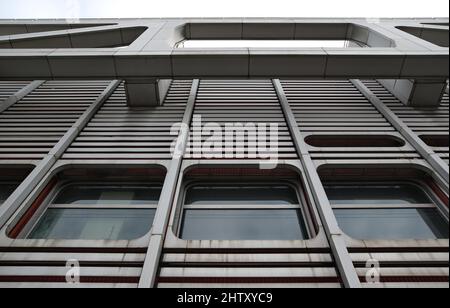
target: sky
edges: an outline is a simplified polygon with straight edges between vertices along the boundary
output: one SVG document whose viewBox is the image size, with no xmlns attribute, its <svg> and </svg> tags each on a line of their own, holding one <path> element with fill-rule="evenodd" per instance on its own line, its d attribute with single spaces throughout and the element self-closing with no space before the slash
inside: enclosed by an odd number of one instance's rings
<svg viewBox="0 0 450 308">
<path fill-rule="evenodd" d="M 28 19 L 49 18 L 132 18 L 155 17 L 337 17 L 366 17 L 370 18 L 389 17 L 449 17 L 449 0 L 313 0 L 180 0 L 0 0 L 0 19 L 19 19 L 24 18 Z"/>
</svg>

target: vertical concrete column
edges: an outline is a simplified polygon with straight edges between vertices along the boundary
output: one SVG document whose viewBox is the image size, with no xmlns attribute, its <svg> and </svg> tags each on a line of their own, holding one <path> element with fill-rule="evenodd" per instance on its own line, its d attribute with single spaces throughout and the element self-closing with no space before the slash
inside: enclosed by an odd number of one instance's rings
<svg viewBox="0 0 450 308">
<path fill-rule="evenodd" d="M 341 231 L 323 186 L 316 168 L 308 150 L 302 134 L 299 128 L 297 121 L 291 108 L 281 83 L 279 79 L 274 79 L 273 84 L 276 91 L 284 114 L 301 162 L 304 169 L 305 175 L 310 188 L 325 230 L 326 235 L 338 268 L 343 283 L 346 288 L 361 288 L 361 284 L 356 270 L 346 245 L 343 232 Z"/>
<path fill-rule="evenodd" d="M 172 80 L 168 79 L 160 79 L 147 78 L 143 79 L 127 79 L 125 82 L 125 87 L 128 105 L 132 108 L 135 107 L 146 107 L 157 106 L 162 105 L 170 86 Z"/>
<path fill-rule="evenodd" d="M 442 98 L 447 88 L 447 80 L 409 80 L 407 79 L 391 80 L 382 79 L 378 81 L 407 106 L 418 107 L 438 107 L 441 103 Z"/>
<path fill-rule="evenodd" d="M 181 129 L 175 148 L 177 153 L 174 154 L 165 179 L 152 228 L 151 234 L 146 256 L 139 283 L 139 288 L 150 288 L 154 287 L 161 257 L 163 248 L 164 240 L 166 233 L 172 208 L 183 159 L 186 149 L 189 136 L 189 128 L 192 120 L 196 98 L 200 81 L 197 78 L 192 84 L 190 94 L 187 103 L 184 116 L 182 122 L 186 129 Z"/>
</svg>

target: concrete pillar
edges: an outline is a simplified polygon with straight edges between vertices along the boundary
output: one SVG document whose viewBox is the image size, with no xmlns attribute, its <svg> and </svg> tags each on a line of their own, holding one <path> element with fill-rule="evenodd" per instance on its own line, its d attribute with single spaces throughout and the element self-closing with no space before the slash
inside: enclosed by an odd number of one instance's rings
<svg viewBox="0 0 450 308">
<path fill-rule="evenodd" d="M 398 80 L 379 80 L 382 85 L 384 86 L 401 101 L 406 105 L 416 107 L 438 107 L 441 103 L 442 98 L 447 88 L 447 80 L 416 80 L 400 79 Z"/>
<path fill-rule="evenodd" d="M 165 98 L 170 87 L 171 83 L 171 79 L 127 79 L 125 82 L 125 87 L 128 105 L 130 108 L 137 107 L 149 107 L 162 105 Z"/>
</svg>

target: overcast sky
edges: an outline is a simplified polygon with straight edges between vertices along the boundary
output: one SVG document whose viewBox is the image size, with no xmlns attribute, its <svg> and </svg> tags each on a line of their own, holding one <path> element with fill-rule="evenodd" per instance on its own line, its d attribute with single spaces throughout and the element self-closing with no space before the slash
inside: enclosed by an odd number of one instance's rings
<svg viewBox="0 0 450 308">
<path fill-rule="evenodd" d="M 174 0 L 0 0 L 0 18 L 116 18 L 147 17 L 371 17 L 449 17 L 449 0 L 313 0 Z"/>
</svg>

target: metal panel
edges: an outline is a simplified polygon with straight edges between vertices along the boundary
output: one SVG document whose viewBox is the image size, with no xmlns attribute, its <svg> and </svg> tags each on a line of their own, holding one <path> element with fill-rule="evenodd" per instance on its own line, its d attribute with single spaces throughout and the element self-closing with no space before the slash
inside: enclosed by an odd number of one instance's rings
<svg viewBox="0 0 450 308">
<path fill-rule="evenodd" d="M 163 106 L 131 109 L 127 106 L 124 86 L 123 82 L 105 103 L 64 154 L 62 159 L 130 159 L 171 159 L 171 145 L 178 136 L 176 129 L 171 135 L 171 129 L 174 124 L 182 121 L 186 106 L 186 102 L 190 92 L 192 81 L 177 80 L 172 82 Z"/>
<path fill-rule="evenodd" d="M 223 132 L 228 122 L 232 124 L 239 123 L 245 125 L 249 124 L 253 125 L 266 124 L 268 133 L 270 123 L 277 124 L 279 138 L 277 148 L 272 150 L 277 151 L 280 159 L 294 159 L 298 157 L 287 126 L 274 88 L 270 80 L 201 80 L 195 106 L 194 117 L 201 117 L 202 125 L 213 123 L 220 126 Z M 235 154 L 227 152 L 230 139 L 227 135 L 223 134 L 217 139 L 219 147 L 207 151 L 198 147 L 192 135 L 205 127 L 191 126 L 191 136 L 186 157 L 201 158 L 212 156 L 222 158 L 236 158 L 238 151 L 244 159 L 253 158 L 246 154 L 250 151 L 258 152 L 258 143 L 250 142 L 247 134 L 243 143 L 235 143 Z M 201 137 L 201 146 L 206 139 L 211 139 L 210 135 L 204 133 Z M 258 142 L 263 140 L 254 140 Z"/>
<path fill-rule="evenodd" d="M 449 97 L 447 93 L 445 93 L 440 106 L 436 107 L 423 108 L 406 106 L 402 103 L 384 87 L 378 81 L 364 81 L 364 84 L 393 112 L 415 133 L 420 137 L 423 136 L 442 136 L 448 138 L 449 132 Z M 449 146 L 437 147 L 432 146 L 431 149 L 443 160 L 448 164 L 449 162 Z"/>
<path fill-rule="evenodd" d="M 25 81 L 0 81 L 0 111 L 5 100 L 6 100 L 10 97 L 29 84 L 29 82 Z"/>
<path fill-rule="evenodd" d="M 300 129 L 304 137 L 328 135 L 338 137 L 355 136 L 368 137 L 376 135 L 389 137 L 394 136 L 404 141 L 395 129 L 371 103 L 367 100 L 349 80 L 330 80 L 326 81 L 300 80 L 283 80 L 281 82 Z M 340 160 L 353 159 L 388 159 L 403 158 L 411 159 L 420 158 L 419 154 L 406 142 L 405 146 L 395 147 L 360 147 L 356 145 L 347 147 L 322 147 L 306 146 L 313 160 L 322 160 L 336 159 Z"/>
<path fill-rule="evenodd" d="M 27 160 L 32 159 L 37 160 L 43 158 L 72 126 L 77 120 L 98 97 L 110 82 L 106 81 L 49 81 L 33 91 L 21 100 L 0 114 L 0 159 L 22 159 Z"/>
</svg>

